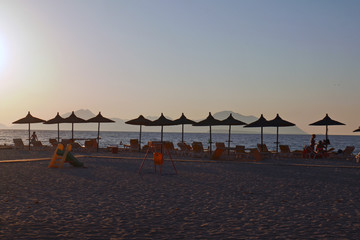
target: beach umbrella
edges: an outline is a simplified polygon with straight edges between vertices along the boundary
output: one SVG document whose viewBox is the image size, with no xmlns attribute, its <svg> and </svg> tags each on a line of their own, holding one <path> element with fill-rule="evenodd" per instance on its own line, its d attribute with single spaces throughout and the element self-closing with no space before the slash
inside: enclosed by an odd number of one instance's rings
<svg viewBox="0 0 360 240">
<path fill-rule="evenodd" d="M 245 125 L 247 124 L 243 122 L 234 118 L 231 113 L 230 113 L 229 117 L 221 121 L 222 125 L 227 125 L 229 126 L 228 143 L 228 154 L 230 154 L 230 150 L 231 134 L 231 126 L 234 125 Z"/>
<path fill-rule="evenodd" d="M 278 113 L 275 118 L 271 120 L 268 121 L 268 126 L 271 127 L 276 127 L 277 129 L 276 147 L 276 152 L 278 152 L 279 136 L 279 127 L 284 127 L 295 126 L 295 124 L 282 119 L 279 115 Z"/>
<path fill-rule="evenodd" d="M 345 125 L 345 124 L 332 119 L 328 116 L 328 114 L 326 114 L 326 116 L 322 119 L 316 122 L 309 124 L 311 126 L 326 126 L 326 142 L 328 142 L 328 126 L 333 125 Z M 327 143 L 326 145 L 325 144 L 327 150 Z"/>
<path fill-rule="evenodd" d="M 71 123 L 72 125 L 72 140 L 74 140 L 74 123 L 86 123 L 86 120 L 83 119 L 76 116 L 73 110 L 71 114 L 71 115 L 63 120 L 65 121 L 63 122 L 67 123 Z"/>
<path fill-rule="evenodd" d="M 100 123 L 111 123 L 116 122 L 108 118 L 102 116 L 100 111 L 99 114 L 96 116 L 87 120 L 87 122 L 92 123 L 98 123 L 98 127 L 97 142 L 97 152 L 99 149 L 100 133 Z"/>
<path fill-rule="evenodd" d="M 207 118 L 192 125 L 195 126 L 209 126 L 210 132 L 210 138 L 209 142 L 210 146 L 209 147 L 210 154 L 211 156 L 212 150 L 212 126 L 215 126 L 222 125 L 221 121 L 214 118 L 211 114 L 211 112 L 209 112 L 209 114 Z"/>
<path fill-rule="evenodd" d="M 176 125 L 180 125 L 181 123 L 182 127 L 182 144 L 184 141 L 184 125 L 187 124 L 193 124 L 196 122 L 187 118 L 186 117 L 183 112 L 181 116 L 181 117 L 175 120 L 174 119 L 174 124 Z"/>
<path fill-rule="evenodd" d="M 141 142 L 142 130 L 142 126 L 147 126 L 151 124 L 152 122 L 152 121 L 147 119 L 141 115 L 139 117 L 125 122 L 126 124 L 135 125 L 139 125 L 140 127 L 139 145 L 139 152 L 141 149 Z"/>
<path fill-rule="evenodd" d="M 163 114 L 162 112 L 161 115 L 158 119 L 157 119 L 153 121 L 148 125 L 151 126 L 161 126 L 161 154 L 163 151 L 162 145 L 163 141 L 163 128 L 164 126 L 168 126 L 175 125 L 173 120 L 170 120 L 166 118 Z"/>
<path fill-rule="evenodd" d="M 58 111 L 57 114 L 54 118 L 53 118 L 49 120 L 44 122 L 44 124 L 57 124 L 58 136 L 58 142 L 60 142 L 60 138 L 59 134 L 60 136 L 59 131 L 60 131 L 59 128 L 60 123 L 65 123 L 65 119 L 60 116 Z"/>
<path fill-rule="evenodd" d="M 359 128 L 353 131 L 354 132 L 360 132 L 360 126 Z"/>
<path fill-rule="evenodd" d="M 27 115 L 25 117 L 18 120 L 12 123 L 15 124 L 28 124 L 28 131 L 29 139 L 28 137 L 29 143 L 29 151 L 30 149 L 30 142 L 31 138 L 30 133 L 31 135 L 30 128 L 30 124 L 33 123 L 41 123 L 46 121 L 39 118 L 34 117 L 30 114 L 30 110 Z"/>
<path fill-rule="evenodd" d="M 261 129 L 261 146 L 263 146 L 263 127 L 267 127 L 268 126 L 268 122 L 263 116 L 263 114 L 261 114 L 260 118 L 257 120 L 244 126 L 245 127 L 247 128 L 248 127 L 252 128 L 257 127 L 255 128 L 260 127 Z"/>
</svg>

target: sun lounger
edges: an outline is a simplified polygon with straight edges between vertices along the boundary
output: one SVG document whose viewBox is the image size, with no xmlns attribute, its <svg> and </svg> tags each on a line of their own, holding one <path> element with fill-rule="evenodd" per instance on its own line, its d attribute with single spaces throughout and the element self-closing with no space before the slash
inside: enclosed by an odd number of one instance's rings
<svg viewBox="0 0 360 240">
<path fill-rule="evenodd" d="M 23 139 L 13 139 L 14 145 L 16 150 L 17 149 L 24 149 L 30 146 L 27 145 L 24 145 L 23 141 L 21 140 Z"/>
<path fill-rule="evenodd" d="M 216 150 L 212 153 L 211 158 L 212 160 L 216 160 L 220 159 L 222 155 L 225 150 L 225 148 L 222 148 L 221 145 L 218 149 L 217 147 Z"/>
<path fill-rule="evenodd" d="M 283 157 L 288 158 L 288 157 L 297 158 L 301 158 L 302 154 L 302 151 L 299 150 L 291 151 L 289 145 L 279 145 L 280 150 L 279 157 Z"/>
<path fill-rule="evenodd" d="M 97 149 L 98 144 L 96 139 L 91 139 L 89 140 L 85 140 L 85 149 L 88 150 L 92 151 L 96 151 Z"/>
<path fill-rule="evenodd" d="M 191 156 L 194 157 L 199 157 L 201 158 L 207 156 L 207 151 L 206 153 L 203 147 L 203 144 L 200 142 L 194 142 L 192 143 L 192 147 Z"/>
<path fill-rule="evenodd" d="M 245 159 L 249 157 L 249 152 L 248 154 L 245 150 L 245 146 L 241 145 L 236 145 L 236 146 L 234 150 L 235 154 L 235 158 L 238 159 Z"/>
<path fill-rule="evenodd" d="M 54 147 L 57 147 L 59 143 L 58 142 L 56 139 L 49 139 L 49 143 Z"/>
<path fill-rule="evenodd" d="M 176 145 L 180 148 L 179 149 L 178 153 L 182 156 L 189 156 L 191 152 L 191 150 L 187 144 L 183 142 L 180 142 Z"/>
<path fill-rule="evenodd" d="M 130 139 L 130 145 L 124 145 L 124 147 L 125 147 L 130 151 L 139 151 L 140 146 L 139 141 L 138 139 Z"/>
<path fill-rule="evenodd" d="M 346 160 L 350 161 L 355 160 L 355 155 L 353 153 L 355 149 L 355 147 L 353 146 L 346 146 L 344 150 L 336 152 L 332 152 L 329 156 L 329 158 L 336 159 Z"/>
<path fill-rule="evenodd" d="M 269 151 L 266 145 L 267 144 L 257 144 L 257 148 L 260 154 L 267 158 L 271 158 L 272 156 L 272 152 Z"/>
</svg>

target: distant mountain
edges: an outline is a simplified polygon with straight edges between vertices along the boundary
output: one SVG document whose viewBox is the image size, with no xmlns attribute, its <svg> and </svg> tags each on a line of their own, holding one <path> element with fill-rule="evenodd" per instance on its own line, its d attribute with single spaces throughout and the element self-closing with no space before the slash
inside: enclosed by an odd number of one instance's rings
<svg viewBox="0 0 360 240">
<path fill-rule="evenodd" d="M 124 123 L 129 119 L 123 119 L 107 116 L 103 116 L 116 121 L 113 123 L 101 123 L 101 131 L 139 131 L 139 126 L 126 124 Z M 214 118 L 222 120 L 228 117 L 231 112 L 234 118 L 246 123 L 250 123 L 258 119 L 258 117 L 252 116 L 246 116 L 230 111 L 222 111 L 213 114 Z M 252 134 L 256 134 L 261 131 L 257 128 L 244 128 L 241 126 L 232 126 L 232 133 Z M 86 123 L 84 124 L 74 124 L 75 131 L 97 131 L 97 123 Z M 280 131 L 281 134 L 308 134 L 296 126 L 293 127 L 283 127 Z M 86 120 L 97 115 L 87 109 L 81 109 L 74 112 L 75 115 Z M 56 130 L 58 125 L 47 125 L 39 123 L 37 124 L 32 124 L 30 129 L 39 130 Z M 189 125 L 185 125 L 185 132 L 208 132 L 210 127 L 196 127 Z M 228 133 L 228 126 L 212 126 L 212 132 L 217 133 Z M 163 131 L 170 132 L 181 132 L 181 126 L 166 126 Z M 160 127 L 151 127 L 147 126 L 142 128 L 142 131 L 147 132 L 155 132 L 160 131 Z M 263 129 L 265 134 L 272 134 L 276 133 L 276 127 L 268 127 Z M 60 130 L 71 130 L 71 124 L 65 123 L 60 125 Z M 12 125 L 10 129 L 27 129 L 27 125 L 20 124 L 18 125 Z M 159 118 L 159 116 L 145 116 L 145 118 L 152 120 Z M 70 116 L 71 112 L 60 115 L 66 117 Z M 0 123 L 0 129 L 2 128 L 7 129 L 8 127 Z M 195 121 L 200 121 L 204 119 L 191 119 Z M 172 118 L 165 116 L 169 119 Z"/>
</svg>

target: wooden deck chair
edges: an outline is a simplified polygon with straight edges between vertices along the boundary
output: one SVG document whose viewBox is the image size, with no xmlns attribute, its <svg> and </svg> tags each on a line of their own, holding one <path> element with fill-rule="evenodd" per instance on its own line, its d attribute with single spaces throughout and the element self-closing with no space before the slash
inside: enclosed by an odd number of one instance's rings
<svg viewBox="0 0 360 240">
<path fill-rule="evenodd" d="M 201 158 L 206 156 L 208 154 L 204 151 L 203 144 L 200 142 L 193 142 L 192 145 L 192 157 L 199 157 Z"/>
<path fill-rule="evenodd" d="M 51 146 L 56 147 L 58 146 L 58 141 L 55 139 L 49 139 L 49 144 L 50 142 Z"/>
<path fill-rule="evenodd" d="M 130 139 L 130 143 L 129 148 L 130 151 L 139 151 L 140 143 L 139 145 L 139 140 L 137 139 Z"/>
<path fill-rule="evenodd" d="M 271 158 L 272 156 L 272 152 L 269 151 L 266 145 L 267 144 L 257 144 L 258 153 L 259 151 L 261 155 L 262 154 L 264 157 Z"/>
<path fill-rule="evenodd" d="M 262 161 L 264 158 L 263 154 L 260 153 L 257 148 L 252 148 L 254 149 L 250 149 L 250 154 L 248 155 L 250 155 L 249 159 L 253 161 Z"/>
<path fill-rule="evenodd" d="M 96 139 L 91 139 L 89 140 L 85 140 L 85 149 L 88 150 L 92 151 L 96 151 L 97 149 L 98 144 Z"/>
<path fill-rule="evenodd" d="M 249 154 L 245 151 L 245 146 L 241 145 L 236 145 L 234 150 L 235 154 L 235 158 L 238 159 L 245 159 L 249 158 Z"/>
<path fill-rule="evenodd" d="M 220 159 L 222 155 L 225 150 L 225 148 L 219 147 L 221 148 L 216 148 L 216 150 L 212 153 L 211 158 L 212 160 L 216 160 Z"/>
<path fill-rule="evenodd" d="M 286 157 L 301 158 L 302 153 L 303 152 L 299 150 L 291 151 L 289 145 L 279 145 L 280 151 L 280 152 L 279 156 L 282 157 Z"/>
<path fill-rule="evenodd" d="M 24 145 L 24 144 L 21 138 L 17 139 L 13 139 L 15 149 L 24 149 L 28 147 L 28 145 Z"/>
<path fill-rule="evenodd" d="M 175 149 L 173 142 L 167 141 L 165 143 L 164 141 L 164 146 L 167 150 L 168 151 L 173 155 L 176 155 L 177 153 L 177 149 Z"/>
<path fill-rule="evenodd" d="M 182 142 L 180 142 L 176 145 L 180 148 L 179 149 L 178 151 L 179 155 L 184 156 L 189 156 L 191 151 L 191 148 L 190 150 L 186 143 Z"/>
<path fill-rule="evenodd" d="M 223 142 L 216 142 L 215 144 L 216 148 L 219 148 L 226 149 L 225 143 Z"/>
<path fill-rule="evenodd" d="M 355 149 L 355 147 L 353 146 L 346 146 L 344 150 L 343 151 L 339 151 L 336 153 L 330 155 L 330 158 L 340 159 L 343 160 L 347 160 L 352 161 L 350 160 L 355 160 L 355 155 L 353 153 Z"/>
</svg>

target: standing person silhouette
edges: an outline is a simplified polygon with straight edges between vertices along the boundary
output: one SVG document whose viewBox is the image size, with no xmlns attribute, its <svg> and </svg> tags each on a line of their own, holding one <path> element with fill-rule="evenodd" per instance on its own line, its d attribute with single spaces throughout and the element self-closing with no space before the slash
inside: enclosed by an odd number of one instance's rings
<svg viewBox="0 0 360 240">
<path fill-rule="evenodd" d="M 310 148 L 314 151 L 315 150 L 316 140 L 315 141 L 316 135 L 314 134 L 313 133 L 310 141 Z"/>
</svg>

